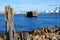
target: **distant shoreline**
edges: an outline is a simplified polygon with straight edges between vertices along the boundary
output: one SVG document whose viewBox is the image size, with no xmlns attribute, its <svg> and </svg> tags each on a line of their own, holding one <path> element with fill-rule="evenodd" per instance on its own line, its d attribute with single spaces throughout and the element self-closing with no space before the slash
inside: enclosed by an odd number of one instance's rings
<svg viewBox="0 0 60 40">
<path fill-rule="evenodd" d="M 60 14 L 60 13 L 37 13 L 40 14 Z M 19 14 L 15 13 L 13 14 L 17 14 L 17 15 Z M 4 15 L 6 14 L 4 13 L 3 13 Z M 18 13 L 21 14 L 23 13 Z M 2 15 L 1 13 L 0 15 Z"/>
</svg>

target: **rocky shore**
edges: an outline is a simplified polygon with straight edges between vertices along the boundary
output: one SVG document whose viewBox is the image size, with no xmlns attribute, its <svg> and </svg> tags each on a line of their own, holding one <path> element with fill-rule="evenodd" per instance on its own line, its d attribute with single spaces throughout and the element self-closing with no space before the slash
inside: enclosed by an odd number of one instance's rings
<svg viewBox="0 0 60 40">
<path fill-rule="evenodd" d="M 52 29 L 48 28 L 50 27 L 39 29 L 41 30 L 35 30 L 31 31 L 30 36 L 33 40 L 60 40 L 60 29 L 56 24 L 55 27 Z M 31 39 L 30 38 L 30 40 L 31 40 Z"/>
<path fill-rule="evenodd" d="M 60 40 L 60 26 L 59 28 L 56 24 L 53 29 L 52 27 L 52 29 L 48 27 L 46 29 L 45 27 L 40 29 L 41 30 L 33 30 L 28 32 L 27 37 L 26 35 L 27 40 Z M 4 32 L 2 33 L 0 33 L 0 40 L 6 40 L 6 33 Z M 17 36 L 17 40 L 21 40 L 21 36 L 19 35 L 21 35 L 21 31 L 16 31 Z"/>
</svg>

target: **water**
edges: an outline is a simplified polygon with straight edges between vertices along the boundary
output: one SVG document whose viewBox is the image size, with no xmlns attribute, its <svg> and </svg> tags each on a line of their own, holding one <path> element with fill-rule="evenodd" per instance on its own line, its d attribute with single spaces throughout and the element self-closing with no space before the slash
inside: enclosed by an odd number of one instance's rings
<svg viewBox="0 0 60 40">
<path fill-rule="evenodd" d="M 14 24 L 15 30 L 28 31 L 30 31 L 34 29 L 38 30 L 39 29 L 43 27 L 45 27 L 49 26 L 51 28 L 55 27 L 54 26 L 54 25 L 58 25 L 60 28 L 60 14 L 40 14 L 36 17 L 31 18 L 25 17 L 26 16 L 22 14 L 16 15 L 18 14 L 14 15 Z M 5 20 L 5 16 L 6 15 L 2 14 L 0 16 L 0 31 L 6 31 Z"/>
</svg>

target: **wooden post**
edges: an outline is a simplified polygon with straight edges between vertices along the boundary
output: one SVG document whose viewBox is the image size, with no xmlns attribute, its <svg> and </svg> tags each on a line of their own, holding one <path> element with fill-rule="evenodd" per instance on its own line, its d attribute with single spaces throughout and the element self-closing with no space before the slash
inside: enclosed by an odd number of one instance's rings
<svg viewBox="0 0 60 40">
<path fill-rule="evenodd" d="M 27 39 L 28 37 L 28 32 L 23 31 L 22 33 L 21 31 L 21 40 L 29 40 Z"/>
<path fill-rule="evenodd" d="M 11 6 L 6 6 L 5 9 L 6 18 L 5 16 L 6 29 L 6 40 L 14 40 L 14 32 L 15 34 L 14 29 L 13 17 L 14 15 L 13 8 L 9 7 Z"/>
</svg>

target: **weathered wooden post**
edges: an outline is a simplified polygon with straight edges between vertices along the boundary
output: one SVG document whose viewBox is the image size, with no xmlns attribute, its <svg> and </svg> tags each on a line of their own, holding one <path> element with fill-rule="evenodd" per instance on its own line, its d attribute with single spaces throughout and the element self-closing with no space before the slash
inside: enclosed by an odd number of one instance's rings
<svg viewBox="0 0 60 40">
<path fill-rule="evenodd" d="M 5 9 L 6 18 L 5 16 L 6 21 L 5 19 L 6 27 L 6 40 L 14 40 L 14 32 L 15 34 L 14 30 L 14 26 L 13 19 L 14 13 L 13 8 L 9 7 L 11 6 L 6 6 Z"/>
<path fill-rule="evenodd" d="M 21 40 L 28 40 L 28 32 L 24 31 L 20 33 L 22 34 L 19 36 L 21 36 Z"/>
</svg>

